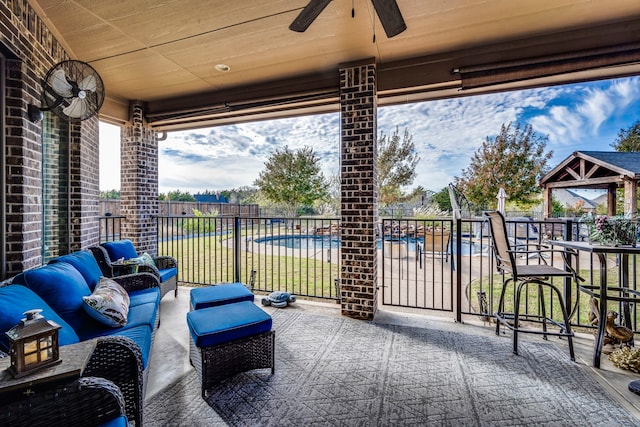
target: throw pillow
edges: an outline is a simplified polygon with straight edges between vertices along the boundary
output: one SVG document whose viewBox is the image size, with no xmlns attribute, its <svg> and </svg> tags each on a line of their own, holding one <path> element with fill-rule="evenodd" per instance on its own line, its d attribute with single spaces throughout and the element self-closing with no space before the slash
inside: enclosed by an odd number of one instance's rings
<svg viewBox="0 0 640 427">
<path fill-rule="evenodd" d="M 85 311 L 94 319 L 110 327 L 118 327 L 126 325 L 130 302 L 129 296 L 125 289 L 112 279 L 102 277 L 99 282 L 94 291 L 90 296 L 83 297 Z"/>
<path fill-rule="evenodd" d="M 156 265 L 153 259 L 149 254 L 145 252 L 141 255 L 135 258 L 132 258 L 131 261 L 135 261 L 136 263 L 140 265 L 144 265 L 156 267 Z"/>
</svg>

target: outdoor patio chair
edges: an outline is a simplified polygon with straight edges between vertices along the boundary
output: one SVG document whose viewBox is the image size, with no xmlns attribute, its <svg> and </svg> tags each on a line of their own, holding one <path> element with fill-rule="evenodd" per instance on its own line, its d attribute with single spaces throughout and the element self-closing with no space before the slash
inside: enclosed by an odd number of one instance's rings
<svg viewBox="0 0 640 427">
<path fill-rule="evenodd" d="M 513 353 L 518 355 L 518 333 L 525 333 L 542 334 L 545 340 L 550 335 L 566 337 L 568 342 L 571 360 L 575 360 L 572 338 L 574 334 L 571 329 L 569 316 L 562 292 L 552 282 L 552 278 L 570 279 L 577 283 L 581 279 L 567 261 L 570 254 L 566 251 L 547 249 L 538 244 L 528 244 L 512 247 L 507 236 L 506 222 L 503 215 L 497 211 L 483 213 L 488 218 L 498 270 L 502 273 L 504 277 L 509 276 L 503 283 L 497 310 L 494 314 L 496 318 L 496 334 L 499 335 L 501 324 L 513 331 Z M 529 289 L 531 284 L 537 288 L 538 308 L 538 313 L 530 313 L 525 309 L 524 313 L 520 313 L 521 302 L 530 303 Z M 552 307 L 547 307 L 545 303 L 545 297 L 553 303 L 554 295 L 561 312 L 562 322 L 554 320 Z M 513 285 L 513 312 L 505 312 L 505 298 L 507 289 Z M 559 268 L 548 264 L 548 259 L 552 259 L 554 253 L 562 254 L 563 268 Z M 521 321 L 533 322 L 542 324 L 541 330 L 523 326 Z M 547 328 L 548 324 L 554 325 L 560 329 L 551 331 Z M 523 260 L 527 264 L 517 264 L 518 259 Z M 548 298 L 544 293 L 544 289 L 548 289 Z M 528 250 L 533 246 L 536 250 Z"/>
<path fill-rule="evenodd" d="M 174 291 L 174 296 L 177 297 L 178 290 L 177 283 L 178 267 L 176 259 L 170 256 L 163 256 L 151 257 L 145 254 L 141 257 L 136 250 L 131 240 L 123 239 L 123 240 L 103 242 L 99 246 L 88 247 L 92 253 L 105 277 L 114 277 L 135 272 L 145 272 L 150 273 L 157 277 L 160 282 L 161 298 L 170 291 Z M 134 260 L 133 264 L 128 262 Z"/>
<path fill-rule="evenodd" d="M 451 232 L 448 230 L 426 230 L 423 239 L 417 239 L 417 249 L 416 254 L 420 262 L 420 268 L 422 268 L 422 257 L 431 257 L 437 255 L 448 263 L 451 252 Z"/>
</svg>

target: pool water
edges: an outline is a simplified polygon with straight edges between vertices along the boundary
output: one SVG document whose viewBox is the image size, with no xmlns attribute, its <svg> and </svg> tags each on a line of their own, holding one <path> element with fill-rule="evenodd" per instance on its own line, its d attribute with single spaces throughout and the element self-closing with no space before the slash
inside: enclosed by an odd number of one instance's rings
<svg viewBox="0 0 640 427">
<path fill-rule="evenodd" d="M 268 243 L 274 246 L 280 246 L 292 249 L 309 249 L 313 250 L 322 249 L 340 249 L 340 239 L 336 237 L 326 236 L 297 235 L 295 236 L 272 236 L 255 239 L 256 243 Z M 467 240 L 462 240 L 462 255 L 476 254 L 481 252 L 479 245 Z M 416 238 L 404 238 L 399 241 L 407 245 L 407 252 L 416 252 Z M 382 239 L 377 239 L 377 249 L 382 250 Z M 455 254 L 455 241 L 454 239 L 452 248 Z M 485 246 L 483 249 L 487 249 Z"/>
</svg>

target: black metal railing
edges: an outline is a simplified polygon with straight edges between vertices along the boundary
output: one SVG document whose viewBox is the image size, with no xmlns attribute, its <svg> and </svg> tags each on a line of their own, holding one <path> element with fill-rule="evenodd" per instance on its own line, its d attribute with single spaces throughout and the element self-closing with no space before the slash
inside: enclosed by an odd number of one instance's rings
<svg viewBox="0 0 640 427">
<path fill-rule="evenodd" d="M 457 278 L 460 299 L 460 312 L 455 315 L 476 315 L 487 319 L 498 310 L 498 302 L 504 279 L 497 270 L 490 239 L 487 223 L 480 218 L 458 220 L 457 225 L 463 244 L 469 242 L 476 247 L 476 255 L 461 255 L 459 250 L 456 257 L 458 267 Z M 549 240 L 576 240 L 580 241 L 588 239 L 588 233 L 583 224 L 572 220 L 524 220 L 514 221 L 507 219 L 507 228 L 512 244 L 526 243 L 541 247 L 551 248 Z M 572 326 L 587 329 L 594 329 L 590 316 L 591 310 L 589 296 L 577 290 L 577 285 L 569 279 L 552 279 L 558 287 L 564 291 L 564 298 L 572 312 Z M 595 255 L 581 252 L 577 259 L 573 259 L 573 266 L 585 280 L 584 284 L 598 287 L 600 282 L 600 264 Z M 624 273 L 620 271 L 620 260 L 616 254 L 608 254 L 607 259 L 607 280 L 610 286 L 618 286 L 619 279 Z M 537 290 L 526 290 L 521 312 L 540 314 L 541 306 L 537 298 Z M 557 253 L 543 257 L 519 257 L 518 262 L 527 264 L 547 262 L 552 265 L 563 267 L 564 263 L 561 253 Z M 637 290 L 640 276 L 638 269 L 638 257 L 632 254 L 629 258 L 630 265 L 628 283 L 630 289 Z M 551 295 L 545 295 L 545 303 L 553 318 L 561 319 L 558 303 Z M 639 320 L 637 306 L 629 306 L 632 327 L 636 331 Z M 624 313 L 623 303 L 610 302 L 608 309 Z M 506 305 L 513 304 L 513 295 L 507 292 L 508 299 Z M 615 322 L 622 323 L 622 318 Z M 463 250 L 462 254 L 469 252 Z"/>
<path fill-rule="evenodd" d="M 284 290 L 305 297 L 335 300 L 340 298 L 339 286 L 340 262 L 339 220 L 335 218 L 289 218 L 186 216 L 158 216 L 158 255 L 173 255 L 178 261 L 180 283 L 195 286 L 238 281 L 251 284 L 256 291 L 266 292 Z M 423 309 L 453 312 L 458 321 L 465 315 L 489 318 L 496 310 L 504 278 L 497 272 L 487 223 L 481 218 L 457 219 L 385 219 L 377 226 L 378 276 L 383 304 Z M 583 225 L 571 220 L 507 220 L 508 235 L 512 242 L 545 245 L 550 239 L 581 240 L 589 237 Z M 575 308 L 572 320 L 575 326 L 592 329 L 588 295 L 576 291 L 575 284 L 558 282 L 571 306 Z M 599 261 L 593 256 L 583 253 L 574 266 L 589 285 L 598 285 L 600 278 Z M 101 217 L 100 222 L 100 241 L 120 239 L 120 227 L 123 217 Z M 608 255 L 608 279 L 613 286 L 621 275 L 616 255 Z M 637 256 L 631 255 L 628 282 L 631 289 L 638 289 L 639 276 Z M 524 297 L 527 310 L 532 313 L 541 310 L 536 297 Z M 630 306 L 632 326 L 637 331 L 638 315 L 636 307 Z M 562 259 L 557 255 L 543 260 L 554 265 L 561 265 Z M 549 300 L 552 316 L 559 315 L 557 301 Z M 609 308 L 622 314 L 624 308 L 613 302 Z M 539 257 L 519 260 L 526 263 L 543 262 Z"/>
<path fill-rule="evenodd" d="M 125 216 L 120 216 L 106 215 L 99 218 L 99 242 L 119 240 L 121 235 L 121 225 Z"/>
<path fill-rule="evenodd" d="M 308 297 L 334 299 L 338 298 L 335 281 L 338 276 L 340 259 L 338 219 L 332 218 L 313 219 L 297 218 L 265 218 L 194 216 L 158 217 L 158 250 L 160 255 L 174 256 L 178 260 L 179 282 L 196 285 L 240 281 L 251 284 L 255 290 L 267 292 L 281 290 Z"/>
<path fill-rule="evenodd" d="M 386 219 L 381 221 L 378 231 L 379 262 L 381 274 L 378 279 L 381 283 L 383 304 L 388 305 L 444 311 L 454 311 L 454 294 L 451 290 L 454 284 L 453 268 L 454 264 L 453 223 L 452 219 Z"/>
</svg>

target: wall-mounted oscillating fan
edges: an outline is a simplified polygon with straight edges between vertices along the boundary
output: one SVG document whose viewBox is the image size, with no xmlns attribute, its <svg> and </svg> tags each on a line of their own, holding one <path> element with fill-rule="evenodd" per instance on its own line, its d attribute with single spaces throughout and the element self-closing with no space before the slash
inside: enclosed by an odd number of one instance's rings
<svg viewBox="0 0 640 427">
<path fill-rule="evenodd" d="M 42 100 L 45 105 L 40 110 L 53 112 L 63 118 L 73 120 L 84 120 L 96 115 L 103 103 L 105 93 L 102 79 L 93 67 L 84 62 L 75 60 L 68 60 L 59 63 L 49 70 L 43 82 Z"/>
</svg>

